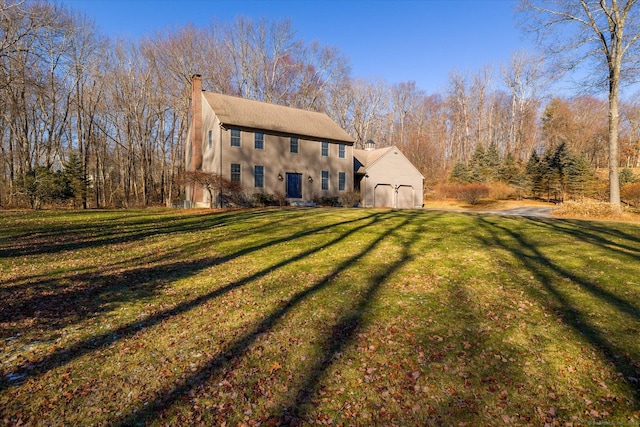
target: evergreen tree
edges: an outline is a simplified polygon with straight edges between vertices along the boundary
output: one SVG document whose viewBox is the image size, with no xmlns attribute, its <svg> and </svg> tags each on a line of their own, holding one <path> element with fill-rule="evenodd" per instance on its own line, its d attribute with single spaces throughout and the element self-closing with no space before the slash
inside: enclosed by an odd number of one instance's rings
<svg viewBox="0 0 640 427">
<path fill-rule="evenodd" d="M 76 152 L 71 152 L 67 161 L 64 165 L 64 173 L 69 181 L 73 200 L 74 202 L 74 207 L 78 204 L 82 205 L 82 207 L 86 209 L 86 200 L 88 183 L 85 177 L 83 165 L 80 158 Z"/>
<path fill-rule="evenodd" d="M 512 154 L 508 153 L 504 160 L 500 165 L 498 169 L 498 179 L 501 181 L 520 189 L 524 189 L 526 186 L 526 178 L 521 165 L 517 162 Z"/>
<path fill-rule="evenodd" d="M 529 158 L 525 168 L 525 171 L 527 186 L 529 190 L 535 198 L 543 189 L 543 179 L 544 173 L 542 161 L 535 150 L 533 150 Z"/>
<path fill-rule="evenodd" d="M 464 184 L 472 182 L 472 177 L 471 173 L 466 165 L 459 161 L 455 165 L 450 176 L 450 181 L 458 183 Z"/>
<path fill-rule="evenodd" d="M 630 182 L 634 182 L 635 178 L 633 171 L 630 169 L 625 167 L 620 171 L 619 176 L 620 186 L 621 188 L 626 184 Z"/>
<path fill-rule="evenodd" d="M 469 169 L 471 176 L 471 182 L 485 182 L 486 164 L 486 155 L 484 147 L 482 144 L 477 144 L 474 152 L 470 160 Z"/>
<path fill-rule="evenodd" d="M 581 198 L 592 193 L 594 185 L 596 181 L 595 170 L 589 162 L 584 156 L 572 156 L 567 168 L 567 190 L 573 194 L 577 195 Z"/>
<path fill-rule="evenodd" d="M 567 185 L 567 176 L 569 164 L 572 160 L 572 156 L 566 147 L 566 143 L 561 142 L 550 156 L 545 155 L 547 166 L 548 179 L 549 189 L 554 190 L 554 198 L 560 201 L 564 201 L 564 196 Z"/>
<path fill-rule="evenodd" d="M 499 180 L 499 173 L 502 162 L 500 156 L 498 148 L 495 142 L 491 142 L 485 153 L 485 162 L 483 171 L 484 181 L 487 182 L 495 181 Z"/>
<path fill-rule="evenodd" d="M 69 180 L 62 171 L 53 172 L 48 167 L 40 166 L 26 172 L 16 180 L 18 193 L 27 197 L 32 209 L 40 209 L 44 203 L 64 201 L 71 197 L 72 193 Z"/>
</svg>

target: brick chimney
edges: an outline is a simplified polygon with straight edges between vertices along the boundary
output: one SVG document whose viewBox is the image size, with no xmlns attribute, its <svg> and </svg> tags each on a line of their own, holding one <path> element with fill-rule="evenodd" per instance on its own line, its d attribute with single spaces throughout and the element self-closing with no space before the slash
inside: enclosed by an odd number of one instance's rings
<svg viewBox="0 0 640 427">
<path fill-rule="evenodd" d="M 202 80 L 201 75 L 195 73 L 192 77 L 191 112 L 192 122 L 191 142 L 192 154 L 190 171 L 202 170 L 202 146 L 203 142 L 202 125 Z"/>
</svg>

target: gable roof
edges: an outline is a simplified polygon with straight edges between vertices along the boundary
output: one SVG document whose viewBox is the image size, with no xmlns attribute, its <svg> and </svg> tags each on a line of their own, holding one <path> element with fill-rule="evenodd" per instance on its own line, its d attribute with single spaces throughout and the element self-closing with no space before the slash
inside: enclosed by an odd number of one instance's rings
<svg viewBox="0 0 640 427">
<path fill-rule="evenodd" d="M 353 144 L 353 139 L 335 122 L 324 113 L 314 112 L 232 96 L 208 92 L 202 92 L 204 98 L 211 107 L 223 126 L 236 126 L 246 128 L 257 129 L 305 137 L 312 139 L 325 140 Z"/>
<path fill-rule="evenodd" d="M 417 173 L 424 178 L 421 173 L 406 156 L 405 157 L 396 145 L 373 150 L 353 149 L 354 161 L 354 172 L 357 174 L 363 174 L 389 153 L 393 151 L 402 155 L 402 156 Z"/>
<path fill-rule="evenodd" d="M 379 148 L 381 149 L 370 150 L 354 149 L 353 152 L 354 157 L 357 161 L 355 171 L 357 173 L 363 173 L 374 163 L 378 160 L 390 150 L 394 147 Z"/>
</svg>

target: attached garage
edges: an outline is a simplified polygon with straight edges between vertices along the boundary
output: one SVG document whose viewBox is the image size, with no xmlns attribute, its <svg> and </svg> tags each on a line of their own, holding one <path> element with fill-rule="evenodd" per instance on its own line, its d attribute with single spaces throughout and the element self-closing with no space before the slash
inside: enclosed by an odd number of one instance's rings
<svg viewBox="0 0 640 427">
<path fill-rule="evenodd" d="M 376 184 L 374 191 L 374 206 L 381 207 L 394 207 L 394 194 L 393 187 L 389 184 Z"/>
<path fill-rule="evenodd" d="M 397 198 L 395 207 L 401 209 L 414 208 L 415 191 L 413 186 L 407 185 L 400 185 L 397 190 Z"/>
<path fill-rule="evenodd" d="M 361 192 L 361 205 L 365 207 L 385 207 L 402 209 L 419 208 L 423 207 L 423 186 L 424 178 L 414 165 L 405 157 L 397 147 L 393 146 L 375 150 L 375 143 L 368 141 L 364 150 L 354 149 L 354 180 L 355 190 Z"/>
</svg>

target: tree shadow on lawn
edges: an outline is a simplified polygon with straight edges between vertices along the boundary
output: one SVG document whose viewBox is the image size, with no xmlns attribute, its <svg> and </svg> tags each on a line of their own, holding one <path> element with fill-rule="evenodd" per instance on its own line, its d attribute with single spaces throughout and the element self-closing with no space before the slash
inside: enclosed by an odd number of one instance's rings
<svg viewBox="0 0 640 427">
<path fill-rule="evenodd" d="M 269 221 L 268 225 L 252 226 L 246 233 L 254 235 L 257 231 L 266 234 L 268 240 L 240 250 L 236 253 L 220 257 L 190 260 L 188 256 L 217 243 L 217 238 L 205 238 L 184 244 L 171 251 L 166 251 L 159 255 L 130 258 L 96 268 L 92 266 L 68 273 L 15 276 L 4 282 L 0 281 L 0 299 L 6 301 L 0 309 L 0 325 L 28 320 L 32 330 L 44 325 L 57 329 L 109 310 L 120 303 L 152 297 L 162 288 L 173 281 L 190 276 L 202 270 L 271 246 L 326 230 L 329 226 L 306 230 L 277 239 L 270 238 L 269 231 L 275 227 L 281 227 L 282 222 L 297 218 L 292 212 L 277 220 Z M 217 219 L 200 222 L 196 231 L 210 230 L 227 222 Z M 0 338 L 7 338 L 20 331 L 5 327 L 0 329 Z M 185 227 L 174 225 L 171 232 L 192 231 L 192 226 Z M 256 212 L 248 216 L 241 212 L 238 218 L 251 220 L 256 218 Z M 234 233 L 235 240 L 241 238 L 243 233 Z M 125 237 L 113 236 L 117 241 Z M 258 212 L 259 217 L 265 212 Z M 143 263 L 147 267 L 139 267 Z"/>
<path fill-rule="evenodd" d="M 637 379 L 640 375 L 640 361 L 636 350 L 621 347 L 607 337 L 608 332 L 592 323 L 588 309 L 579 306 L 579 301 L 570 298 L 564 290 L 558 285 L 562 279 L 567 279 L 591 297 L 595 298 L 604 306 L 608 306 L 624 315 L 631 317 L 636 322 L 640 322 L 640 310 L 635 303 L 624 299 L 599 286 L 592 281 L 574 272 L 570 271 L 545 254 L 527 238 L 526 233 L 517 231 L 517 227 L 510 227 L 502 221 L 492 221 L 489 216 L 477 216 L 477 223 L 490 232 L 491 238 L 478 237 L 484 244 L 498 246 L 512 253 L 523 265 L 544 289 L 536 289 L 530 286 L 523 285 L 525 291 L 546 306 L 550 312 L 556 312 L 562 322 L 582 336 L 614 366 L 623 375 L 629 389 L 634 396 L 636 407 L 640 409 L 640 386 Z M 598 235 L 581 230 L 568 230 L 564 227 L 553 227 L 556 231 L 564 232 L 578 238 L 590 233 L 592 244 L 600 246 L 601 250 L 617 252 L 620 247 L 633 248 L 632 243 L 636 240 L 629 240 L 629 244 L 613 243 L 602 239 Z M 550 226 L 549 222 L 529 219 L 520 219 L 517 221 L 528 221 L 537 226 L 546 228 Z M 576 225 L 582 228 L 588 225 L 582 222 Z M 635 356 L 628 353 L 635 351 Z M 626 249 L 623 254 L 628 256 Z"/>
<path fill-rule="evenodd" d="M 268 209 L 255 209 L 255 210 L 190 214 L 186 213 L 179 214 L 162 212 L 156 213 L 144 213 L 125 211 L 117 212 L 118 217 L 98 219 L 106 212 L 90 212 L 89 215 L 94 214 L 96 219 L 83 223 L 68 224 L 63 221 L 51 220 L 50 225 L 22 230 L 19 234 L 0 239 L 0 259 L 7 259 L 24 256 L 50 254 L 138 241 L 151 237 L 209 230 L 217 226 L 225 226 L 232 222 L 256 219 L 263 216 L 272 216 L 287 212 Z M 65 215 L 88 215 L 85 211 L 75 213 L 65 213 Z"/>
<path fill-rule="evenodd" d="M 209 213 L 190 216 L 171 216 L 169 221 L 162 214 L 155 217 L 156 224 L 164 222 L 179 221 L 179 223 L 155 226 L 151 222 L 143 230 L 136 227 L 137 221 L 133 223 L 128 222 L 123 226 L 117 225 L 117 229 L 106 231 L 105 225 L 80 226 L 79 229 L 85 229 L 82 233 L 77 230 L 61 234 L 66 236 L 66 243 L 56 242 L 48 242 L 44 245 L 28 244 L 21 243 L 22 246 L 34 246 L 33 254 L 21 255 L 20 250 L 15 250 L 15 244 L 4 249 L 10 254 L 4 259 L 18 258 L 23 256 L 51 254 L 59 251 L 78 250 L 91 246 L 99 247 L 104 246 L 105 251 L 109 251 L 109 246 L 121 243 L 133 243 L 150 237 L 176 235 L 192 232 L 210 232 L 219 227 L 228 227 L 230 223 L 237 224 L 243 221 L 253 221 L 268 217 L 267 224 L 253 226 L 243 232 L 234 231 L 232 236 L 235 240 L 248 235 L 254 236 L 259 232 L 268 236 L 271 230 L 275 231 L 285 223 L 296 218 L 294 211 L 255 211 L 237 213 L 235 218 L 232 213 Z M 137 257 L 129 257 L 100 267 L 106 272 L 110 270 L 158 262 L 194 253 L 199 249 L 206 248 L 206 243 L 210 245 L 217 243 L 213 238 L 204 238 L 180 244 L 179 248 L 156 256 L 141 255 Z M 0 294 L 7 291 L 19 291 L 25 289 L 32 291 L 41 288 L 48 291 L 58 289 L 47 285 L 58 285 L 57 281 L 53 279 L 51 272 L 37 275 L 28 274 L 3 280 L 0 277 Z M 92 265 L 61 276 L 66 279 L 76 278 L 80 279 L 84 276 L 89 276 L 96 268 Z M 119 228 L 136 228 L 137 232 L 120 230 Z M 126 215 L 122 220 L 117 220 L 116 225 L 128 220 Z M 100 230 L 101 236 L 106 238 L 96 238 L 96 230 Z M 56 249 L 51 252 L 47 250 L 47 245 Z M 78 240 L 76 244 L 72 243 L 74 239 Z"/>
<path fill-rule="evenodd" d="M 406 216 L 401 222 L 377 236 L 373 241 L 357 253 L 342 262 L 320 280 L 295 294 L 246 333 L 209 361 L 196 372 L 169 389 L 157 393 L 151 404 L 134 409 L 117 423 L 124 426 L 148 423 L 168 411 L 181 399 L 191 391 L 210 380 L 213 376 L 224 370 L 234 369 L 246 355 L 252 344 L 261 336 L 269 332 L 284 319 L 291 310 L 316 293 L 327 287 L 336 277 L 374 249 L 397 230 L 407 225 L 417 214 L 401 214 L 394 212 L 385 214 L 379 213 L 375 214 L 372 220 L 356 228 L 352 228 L 330 242 L 309 250 L 270 269 L 273 270 L 321 251 L 374 224 L 386 216 Z M 310 369 L 294 401 L 290 404 L 280 420 L 273 420 L 280 424 L 288 422 L 296 423 L 304 414 L 307 405 L 325 371 L 330 367 L 335 355 L 350 342 L 362 323 L 363 314 L 374 298 L 376 293 L 387 277 L 397 270 L 410 259 L 409 252 L 412 242 L 408 241 L 400 258 L 386 267 L 377 275 L 372 278 L 361 300 L 350 307 L 333 328 L 330 337 L 325 341 L 323 354 Z M 419 238 L 415 233 L 413 240 Z"/>
<path fill-rule="evenodd" d="M 534 218 L 529 219 L 543 227 L 562 233 L 567 234 L 580 240 L 613 252 L 619 253 L 621 255 L 630 257 L 630 262 L 636 262 L 640 261 L 640 227 L 623 223 L 607 223 L 588 221 L 548 219 Z M 633 235 L 619 229 L 625 227 L 637 227 L 638 235 Z"/>
<path fill-rule="evenodd" d="M 16 386 L 26 379 L 39 377 L 57 367 L 62 366 L 83 355 L 111 345 L 116 341 L 133 336 L 139 331 L 158 324 L 165 319 L 181 314 L 244 285 L 268 273 L 322 250 L 343 240 L 360 229 L 373 225 L 390 214 L 382 212 L 377 212 L 339 222 L 302 230 L 286 236 L 242 249 L 225 257 L 204 259 L 174 263 L 139 270 L 137 275 L 140 279 L 134 292 L 129 289 L 129 280 L 122 280 L 105 273 L 102 292 L 122 288 L 122 292 L 110 293 L 101 299 L 94 294 L 83 292 L 79 295 L 54 296 L 47 303 L 52 304 L 68 297 L 78 302 L 69 308 L 69 312 L 74 314 L 73 321 L 78 321 L 77 314 L 92 315 L 118 302 L 133 301 L 145 294 L 155 291 L 152 284 L 147 283 L 147 278 L 171 276 L 171 281 L 192 276 L 209 267 L 222 264 L 232 260 L 281 243 L 293 241 L 343 225 L 362 223 L 342 233 L 329 242 L 313 248 L 254 273 L 241 280 L 233 282 L 200 296 L 180 303 L 171 308 L 154 313 L 138 321 L 125 324 L 67 347 L 58 349 L 36 361 L 28 361 L 17 367 L 0 379 L 0 391 Z M 206 247 L 212 243 L 208 241 L 199 241 L 191 247 Z M 3 319 L 8 318 L 3 306 L 0 313 Z M 20 382 L 10 382 L 5 378 L 19 378 Z M 27 314 L 34 318 L 39 312 L 33 311 Z M 24 305 L 26 301 L 21 301 L 16 306 Z M 97 289 L 94 293 L 99 294 L 101 290 Z"/>
</svg>

